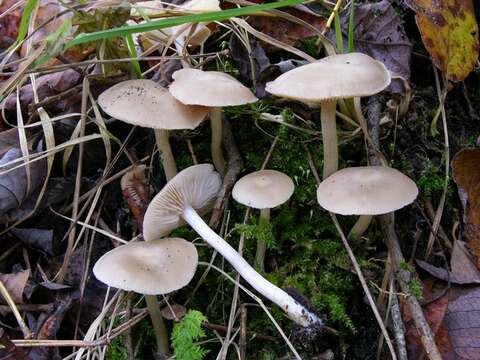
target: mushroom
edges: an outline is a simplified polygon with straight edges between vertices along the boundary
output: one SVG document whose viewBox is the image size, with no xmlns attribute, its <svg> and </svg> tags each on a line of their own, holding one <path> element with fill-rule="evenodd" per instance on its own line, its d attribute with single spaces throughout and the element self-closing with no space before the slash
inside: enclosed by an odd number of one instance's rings
<svg viewBox="0 0 480 360">
<path fill-rule="evenodd" d="M 209 163 L 192 166 L 182 171 L 169 182 L 153 199 L 149 205 L 145 214 L 143 227 L 144 231 L 143 235 L 146 240 L 158 238 L 165 235 L 182 224 L 182 219 L 192 227 L 206 242 L 222 255 L 247 282 L 260 293 L 279 306 L 286 312 L 287 316 L 301 326 L 316 328 L 323 326 L 322 320 L 314 313 L 294 299 L 286 292 L 271 283 L 258 273 L 226 241 L 215 233 L 202 219 L 196 210 L 205 211 L 212 203 L 221 187 L 221 181 L 220 176 Z"/>
<path fill-rule="evenodd" d="M 181 69 L 172 74 L 174 80 L 169 88 L 170 93 L 178 100 L 184 104 L 189 105 L 198 105 L 210 107 L 211 130 L 212 134 L 211 145 L 212 159 L 216 169 L 224 176 L 226 167 L 222 149 L 222 107 L 229 106 L 237 106 L 255 102 L 258 100 L 250 90 L 230 75 L 221 72 L 213 71 L 204 71 L 197 69 Z"/>
<path fill-rule="evenodd" d="M 410 178 L 393 168 L 381 166 L 370 166 L 366 167 L 354 167 L 346 168 L 336 172 L 320 183 L 317 192 L 317 198 L 320 206 L 334 213 L 344 215 L 363 215 L 351 231 L 349 236 L 355 238 L 361 236 L 368 226 L 373 215 L 378 215 L 392 212 L 412 203 L 418 195 L 418 189 L 416 185 Z"/>
<path fill-rule="evenodd" d="M 98 280 L 110 286 L 129 291 L 133 291 L 144 295 L 154 328 L 156 336 L 158 352 L 164 356 L 169 353 L 168 335 L 155 295 L 166 294 L 182 288 L 188 284 L 194 276 L 198 263 L 198 256 L 196 248 L 192 243 L 180 238 L 166 238 L 144 242 L 132 242 L 118 247 L 104 254 L 94 265 L 93 272 Z"/>
<path fill-rule="evenodd" d="M 270 223 L 270 209 L 281 205 L 290 199 L 294 190 L 294 184 L 290 177 L 283 173 L 275 170 L 261 170 L 248 174 L 237 181 L 233 188 L 232 193 L 233 198 L 239 203 L 253 208 L 260 209 L 260 222 Z M 264 271 L 264 260 L 266 249 L 266 244 L 264 240 L 258 239 L 254 266 Z"/>
<path fill-rule="evenodd" d="M 155 129 L 155 136 L 157 145 L 161 154 L 161 159 L 167 181 L 177 174 L 177 169 L 168 138 L 168 130 L 177 129 L 194 129 L 204 120 L 208 112 L 208 108 L 199 106 L 187 106 L 181 103 L 171 96 L 167 89 L 150 80 L 129 80 L 121 82 L 103 92 L 98 98 L 98 102 L 101 107 L 108 115 L 133 125 L 151 128 Z"/>
<path fill-rule="evenodd" d="M 346 54 L 328 56 L 316 62 L 298 67 L 283 74 L 273 81 L 266 84 L 266 91 L 277 96 L 302 102 L 314 108 L 321 107 L 321 120 L 324 160 L 323 177 L 326 178 L 338 169 L 338 149 L 336 129 L 336 105 L 338 99 L 367 96 L 373 95 L 383 90 L 390 84 L 391 76 L 384 64 L 362 53 L 350 53 Z"/>
</svg>

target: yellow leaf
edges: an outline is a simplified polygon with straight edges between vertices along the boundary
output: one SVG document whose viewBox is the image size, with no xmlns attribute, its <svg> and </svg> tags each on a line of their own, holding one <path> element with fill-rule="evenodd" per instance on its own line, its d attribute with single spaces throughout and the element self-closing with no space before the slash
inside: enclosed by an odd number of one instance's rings
<svg viewBox="0 0 480 360">
<path fill-rule="evenodd" d="M 413 0 L 413 7 L 416 11 L 416 21 L 421 34 L 424 45 L 432 57 L 435 65 L 446 74 L 447 78 L 453 81 L 461 81 L 465 79 L 473 69 L 478 58 L 479 54 L 479 31 L 474 11 L 473 0 Z"/>
</svg>

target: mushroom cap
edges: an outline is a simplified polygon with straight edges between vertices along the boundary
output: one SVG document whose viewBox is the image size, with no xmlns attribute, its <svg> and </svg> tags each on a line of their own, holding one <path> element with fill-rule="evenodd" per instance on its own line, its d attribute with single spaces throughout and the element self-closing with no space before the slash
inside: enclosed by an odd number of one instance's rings
<svg viewBox="0 0 480 360">
<path fill-rule="evenodd" d="M 413 202 L 418 194 L 418 189 L 415 183 L 408 177 L 397 170 L 392 168 L 380 166 L 371 166 L 367 167 L 356 167 L 346 168 L 336 172 L 324 180 L 319 186 L 317 190 L 317 198 L 320 206 L 331 212 L 343 215 L 374 215 L 385 214 L 399 209 Z"/>
<path fill-rule="evenodd" d="M 190 282 L 194 275 L 198 264 L 198 256 L 196 248 L 192 243 L 180 238 L 166 238 L 150 241 L 132 242 L 113 249 L 102 256 L 94 265 L 93 272 L 98 280 L 112 287 L 148 295 L 157 295 L 169 293 L 185 286 Z"/>
<path fill-rule="evenodd" d="M 261 170 L 249 174 L 243 177 L 235 183 L 232 192 L 233 198 L 238 202 L 244 205 L 258 209 L 262 209 L 273 208 L 286 202 L 292 196 L 294 189 L 294 184 L 291 178 L 284 173 L 274 170 Z"/>
<path fill-rule="evenodd" d="M 362 53 L 349 53 L 324 57 L 316 62 L 301 66 L 282 74 L 273 81 L 266 84 L 266 91 L 274 95 L 311 104 L 316 104 L 324 101 L 345 98 L 368 96 L 378 93 L 387 87 L 391 81 L 391 76 L 384 64 Z"/>
<path fill-rule="evenodd" d="M 149 128 L 170 130 L 177 129 L 195 129 L 205 118 L 209 109 L 205 107 L 195 106 L 187 106 L 178 101 L 170 95 L 169 91 L 151 80 L 142 79 L 140 80 L 129 80 L 121 82 L 111 87 L 102 93 L 98 98 L 98 102 L 101 107 L 106 113 L 115 118 L 131 124 Z"/>
<path fill-rule="evenodd" d="M 189 105 L 197 105 L 213 107 L 236 106 L 255 102 L 258 100 L 250 90 L 237 80 L 229 75 L 221 72 L 213 71 L 205 71 L 190 68 L 188 69 L 182 69 L 174 72 L 172 76 L 174 80 L 169 88 L 170 93 L 178 100 L 183 103 Z"/>
<path fill-rule="evenodd" d="M 211 164 L 200 164 L 186 168 L 180 172 L 166 184 L 162 190 L 152 199 L 144 215 L 143 230 L 144 239 L 148 241 L 162 237 L 166 235 L 183 224 L 181 216 L 185 207 L 190 206 L 201 214 L 208 212 L 220 189 L 222 181 L 219 175 Z"/>
</svg>

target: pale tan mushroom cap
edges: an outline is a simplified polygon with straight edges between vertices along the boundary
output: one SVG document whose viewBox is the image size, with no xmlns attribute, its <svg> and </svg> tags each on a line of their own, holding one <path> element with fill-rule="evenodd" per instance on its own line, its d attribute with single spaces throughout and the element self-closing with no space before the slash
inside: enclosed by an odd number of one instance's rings
<svg viewBox="0 0 480 360">
<path fill-rule="evenodd" d="M 267 209 L 276 207 L 286 202 L 292 196 L 294 189 L 294 184 L 290 177 L 283 173 L 275 170 L 261 170 L 246 175 L 236 182 L 232 191 L 233 198 L 238 202 L 244 205 L 258 209 Z"/>
<path fill-rule="evenodd" d="M 298 67 L 283 74 L 273 81 L 266 84 L 266 91 L 274 95 L 311 104 L 317 104 L 323 101 L 344 98 L 370 96 L 379 92 L 386 88 L 391 83 L 391 76 L 384 64 L 362 53 L 347 53 L 349 54 L 334 55 L 323 58 L 316 62 Z"/>
<path fill-rule="evenodd" d="M 197 105 L 213 107 L 236 106 L 255 102 L 258 100 L 250 90 L 237 80 L 231 76 L 222 72 L 212 71 L 204 71 L 197 69 L 182 69 L 173 73 L 173 82 L 169 88 L 170 93 L 178 100 L 183 103 L 189 105 Z"/>
<path fill-rule="evenodd" d="M 158 84 L 150 80 L 128 80 L 117 84 L 103 92 L 98 98 L 98 102 L 101 107 L 106 113 L 115 118 L 131 124 L 149 128 L 170 130 L 177 129 L 194 129 L 204 120 L 208 112 L 208 108 L 197 106 L 187 106 L 178 101 L 170 95 L 169 91 Z"/>
<path fill-rule="evenodd" d="M 397 170 L 392 168 L 379 166 L 370 166 L 368 167 L 353 167 L 340 170 L 331 175 L 320 184 L 317 190 L 317 198 L 320 206 L 331 212 L 343 215 L 376 215 L 389 213 L 399 209 L 413 202 L 418 194 L 418 189 L 415 183 L 408 177 Z"/>
<path fill-rule="evenodd" d="M 221 180 L 220 175 L 216 172 L 211 164 L 198 164 L 185 169 L 180 172 L 166 184 L 164 188 L 156 195 L 150 203 L 145 213 L 143 227 L 143 234 L 145 241 L 153 240 L 164 236 L 168 234 L 173 230 L 181 226 L 183 222 L 181 215 L 186 206 L 190 206 L 200 214 L 208 212 L 221 187 Z"/>
<path fill-rule="evenodd" d="M 112 287 L 148 295 L 157 295 L 169 293 L 185 286 L 190 282 L 194 275 L 198 264 L 198 256 L 196 248 L 192 243 L 180 238 L 166 238 L 145 242 L 132 242 L 114 249 L 103 255 L 94 265 L 93 272 L 98 280 Z"/>
</svg>

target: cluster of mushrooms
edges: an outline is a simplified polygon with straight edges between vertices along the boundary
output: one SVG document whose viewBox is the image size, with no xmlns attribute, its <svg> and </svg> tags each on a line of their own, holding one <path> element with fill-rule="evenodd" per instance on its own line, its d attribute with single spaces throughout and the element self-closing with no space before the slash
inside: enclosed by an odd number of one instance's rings
<svg viewBox="0 0 480 360">
<path fill-rule="evenodd" d="M 133 124 L 154 129 L 164 171 L 168 181 L 162 190 L 153 198 L 146 211 L 143 224 L 143 241 L 132 242 L 108 252 L 96 263 L 93 270 L 96 277 L 107 285 L 130 291 L 145 294 L 156 332 L 159 352 L 166 354 L 169 350 L 165 328 L 155 295 L 166 294 L 184 287 L 193 278 L 198 262 L 196 247 L 184 239 L 166 237 L 176 228 L 188 224 L 235 269 L 246 282 L 262 295 L 280 307 L 290 319 L 300 326 L 321 328 L 324 322 L 316 313 L 264 278 L 256 269 L 263 270 L 266 244 L 258 241 L 254 267 L 248 263 L 234 248 L 207 225 L 201 216 L 209 211 L 219 191 L 226 168 L 222 148 L 222 107 L 252 103 L 258 100 L 250 90 L 231 76 L 220 72 L 185 68 L 174 73 L 172 83 L 167 90 L 150 80 L 130 80 L 117 84 L 100 95 L 98 102 L 104 111 L 114 118 Z M 270 94 L 286 99 L 303 102 L 312 108 L 320 108 L 324 158 L 323 181 L 318 187 L 317 195 L 320 206 L 331 212 L 344 215 L 359 215 L 365 229 L 373 215 L 390 213 L 413 202 L 419 191 L 412 180 L 395 169 L 379 166 L 355 167 L 338 170 L 338 152 L 336 122 L 337 100 L 368 96 L 378 93 L 390 84 L 390 74 L 383 64 L 360 52 L 330 56 L 284 73 L 265 87 Z M 269 221 L 271 209 L 288 201 L 294 191 L 294 183 L 287 175 L 275 170 L 262 170 L 244 176 L 233 186 L 232 197 L 241 204 L 260 210 L 261 221 Z M 178 173 L 168 139 L 168 130 L 196 128 L 206 117 L 210 113 L 212 158 L 214 165 L 202 164 L 189 167 Z"/>
</svg>

